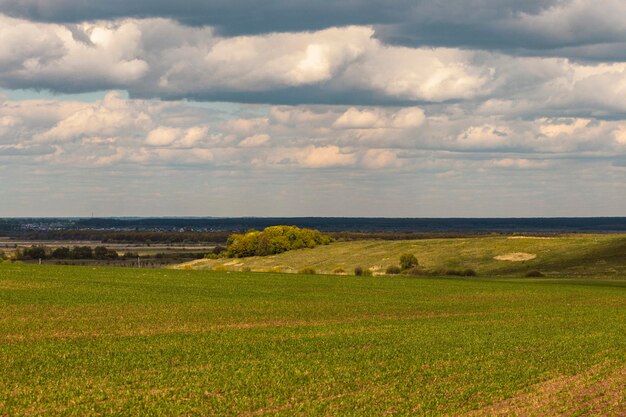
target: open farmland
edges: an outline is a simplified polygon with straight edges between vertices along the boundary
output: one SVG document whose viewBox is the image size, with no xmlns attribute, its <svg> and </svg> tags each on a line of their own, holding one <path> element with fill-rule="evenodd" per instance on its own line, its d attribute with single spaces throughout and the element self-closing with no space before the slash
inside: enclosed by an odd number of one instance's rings
<svg viewBox="0 0 626 417">
<path fill-rule="evenodd" d="M 256 271 L 296 272 L 306 268 L 312 268 L 321 273 L 332 273 L 339 269 L 351 274 L 357 265 L 370 269 L 375 274 L 382 274 L 389 265 L 398 265 L 400 256 L 405 253 L 415 254 L 423 270 L 444 274 L 446 270 L 472 268 L 480 275 L 504 275 L 523 276 L 526 272 L 536 269 L 553 276 L 600 276 L 618 278 L 626 277 L 626 235 L 593 235 L 581 234 L 549 237 L 503 236 L 393 241 L 376 240 L 364 241 L 336 242 L 326 246 L 287 252 L 272 256 L 228 259 L 203 259 L 183 264 L 179 268 L 202 269 L 224 269 L 234 271 L 248 269 Z"/>
<path fill-rule="evenodd" d="M 278 274 L 23 265 L 0 263 L 0 415 L 277 415 L 553 415 L 557 414 L 623 416 L 626 412 L 626 281 L 591 279 L 454 279 L 399 277 L 310 276 Z"/>
</svg>

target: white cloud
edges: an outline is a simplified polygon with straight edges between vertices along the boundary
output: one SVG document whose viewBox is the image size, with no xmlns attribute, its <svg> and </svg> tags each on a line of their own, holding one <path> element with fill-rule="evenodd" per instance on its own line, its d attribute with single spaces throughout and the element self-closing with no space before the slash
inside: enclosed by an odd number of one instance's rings
<svg viewBox="0 0 626 417">
<path fill-rule="evenodd" d="M 418 156 L 426 152 L 481 153 L 493 161 L 507 160 L 512 152 L 517 155 L 515 159 L 532 161 L 566 157 L 587 158 L 621 158 L 624 152 L 624 122 L 604 121 L 587 118 L 541 118 L 526 120 L 496 116 L 475 115 L 458 105 L 443 106 L 438 110 L 431 108 L 427 119 L 421 107 L 271 106 L 250 105 L 229 115 L 185 102 L 166 102 L 126 99 L 116 93 L 109 93 L 101 100 L 89 102 L 42 100 L 4 101 L 0 108 L 0 145 L 5 147 L 4 158 L 18 158 L 30 151 L 47 155 L 43 161 L 50 164 L 100 166 L 129 164 L 201 164 L 210 160 L 213 165 L 233 169 L 267 168 L 276 169 L 319 169 L 350 166 L 381 170 L 412 167 Z M 41 146 L 42 142 L 54 145 L 55 152 Z M 490 168 L 502 167 L 506 162 L 489 164 Z"/>
<path fill-rule="evenodd" d="M 296 153 L 295 157 L 297 162 L 302 166 L 308 168 L 320 168 L 337 167 L 350 166 L 355 164 L 357 160 L 356 155 L 347 150 L 331 145 L 319 147 L 310 146 Z"/>
<path fill-rule="evenodd" d="M 270 136 L 266 134 L 258 134 L 256 135 L 250 136 L 241 141 L 239 144 L 240 147 L 248 148 L 257 147 L 267 144 L 270 140 Z"/>
<path fill-rule="evenodd" d="M 616 142 L 621 145 L 626 145 L 626 124 L 622 125 L 620 125 L 614 132 L 613 134 Z"/>
<path fill-rule="evenodd" d="M 406 100 L 443 101 L 453 99 L 468 99 L 488 92 L 491 75 L 489 68 L 482 68 L 471 64 L 473 56 L 472 52 L 441 48 L 420 48 L 414 49 L 384 46 L 374 41 L 370 47 L 370 52 L 352 66 L 348 67 L 340 78 L 340 82 L 358 88 L 376 91 L 385 96 Z"/>
<path fill-rule="evenodd" d="M 49 88 L 62 91 L 98 90 L 98 86 L 113 87 L 127 87 L 142 78 L 149 69 L 148 63 L 139 57 L 141 52 L 139 48 L 142 34 L 138 23 L 134 21 L 124 21 L 112 23 L 84 23 L 74 29 L 86 38 L 78 40 L 66 25 L 37 24 L 0 15 L 0 79 L 9 85 L 30 88 Z"/>
<path fill-rule="evenodd" d="M 152 146 L 161 147 L 170 145 L 176 141 L 181 137 L 183 133 L 182 129 L 167 127 L 159 127 L 149 132 L 145 142 L 148 145 Z"/>
<path fill-rule="evenodd" d="M 333 127 L 341 129 L 363 129 L 386 128 L 416 128 L 422 125 L 426 119 L 423 110 L 417 107 L 408 107 L 395 111 L 379 108 L 360 108 L 351 107 L 338 117 L 333 124 Z"/>
<path fill-rule="evenodd" d="M 152 122 L 150 117 L 142 111 L 132 111 L 125 100 L 121 99 L 118 93 L 113 92 L 106 95 L 101 102 L 86 105 L 59 121 L 54 127 L 43 133 L 37 138 L 42 141 L 49 142 L 72 140 L 79 137 L 96 136 L 111 136 L 116 135 L 123 131 L 127 134 L 131 134 L 134 130 L 143 128 Z"/>
<path fill-rule="evenodd" d="M 590 123 L 590 119 L 559 119 L 555 120 L 545 119 L 538 120 L 541 124 L 539 128 L 540 133 L 548 137 L 553 138 L 563 135 L 571 135 L 578 131 L 587 127 Z"/>
<path fill-rule="evenodd" d="M 609 116 L 626 112 L 626 63 L 579 63 L 555 57 L 520 57 L 487 51 L 424 47 L 411 48 L 386 45 L 376 38 L 374 28 L 366 26 L 350 26 L 307 32 L 228 37 L 219 36 L 211 27 L 188 27 L 166 19 L 128 19 L 112 21 L 96 21 L 74 25 L 29 22 L 0 15 L 0 84 L 12 88 L 46 88 L 56 91 L 90 91 L 115 88 L 128 90 L 133 96 L 211 100 L 309 103 L 314 102 L 355 103 L 354 110 L 337 123 L 341 125 L 368 128 L 389 122 L 377 120 L 382 116 L 357 105 L 361 102 L 405 105 L 409 102 L 443 102 L 451 100 L 467 102 L 481 114 L 544 117 L 563 117 L 575 112 L 579 117 Z M 419 109 L 397 115 L 396 127 L 403 123 L 421 125 Z"/>
<path fill-rule="evenodd" d="M 493 160 L 492 162 L 493 166 L 500 168 L 527 169 L 541 169 L 551 166 L 549 161 L 536 160 L 532 160 L 520 158 L 505 158 L 503 159 Z"/>
</svg>

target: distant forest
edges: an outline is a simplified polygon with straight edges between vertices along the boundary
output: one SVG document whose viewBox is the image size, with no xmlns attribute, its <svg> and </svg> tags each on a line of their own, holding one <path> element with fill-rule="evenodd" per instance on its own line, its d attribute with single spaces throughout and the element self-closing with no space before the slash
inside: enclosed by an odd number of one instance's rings
<svg viewBox="0 0 626 417">
<path fill-rule="evenodd" d="M 510 234 L 599 233 L 626 233 L 626 217 L 600 218 L 508 218 L 488 219 L 452 218 L 448 219 L 408 218 L 325 218 L 303 217 L 299 218 L 14 218 L 0 219 L 0 236 L 16 237 L 32 240 L 87 240 L 108 243 L 225 243 L 232 233 L 244 233 L 250 230 L 261 230 L 273 225 L 290 225 L 319 230 L 329 234 L 336 240 L 385 239 L 416 239 L 471 236 L 489 234 Z"/>
</svg>

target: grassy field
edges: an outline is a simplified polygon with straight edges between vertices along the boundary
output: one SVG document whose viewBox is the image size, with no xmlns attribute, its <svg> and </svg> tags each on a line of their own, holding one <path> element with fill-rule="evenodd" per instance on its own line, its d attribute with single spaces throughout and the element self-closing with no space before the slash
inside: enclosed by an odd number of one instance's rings
<svg viewBox="0 0 626 417">
<path fill-rule="evenodd" d="M 561 276 L 599 276 L 621 278 L 626 277 L 626 235 L 571 235 L 550 238 L 540 237 L 495 237 L 436 239 L 401 241 L 367 241 L 337 242 L 327 246 L 288 252 L 273 256 L 236 259 L 199 260 L 184 264 L 181 268 L 242 270 L 248 268 L 253 271 L 297 272 L 305 268 L 313 268 L 320 273 L 333 273 L 338 267 L 351 274 L 357 264 L 376 273 L 383 273 L 389 265 L 398 265 L 400 254 L 411 253 L 415 255 L 424 269 L 441 273 L 451 269 L 474 269 L 479 275 L 511 275 L 523 276 L 525 272 L 535 269 L 550 275 Z M 523 261 L 497 260 L 498 256 L 506 256 L 513 254 L 523 254 L 534 259 Z"/>
<path fill-rule="evenodd" d="M 398 277 L 310 276 L 280 274 L 0 264 L 0 416 L 27 415 L 203 415 L 208 416 L 311 415 L 585 415 L 626 416 L 626 281 L 601 279 L 453 279 Z"/>
</svg>

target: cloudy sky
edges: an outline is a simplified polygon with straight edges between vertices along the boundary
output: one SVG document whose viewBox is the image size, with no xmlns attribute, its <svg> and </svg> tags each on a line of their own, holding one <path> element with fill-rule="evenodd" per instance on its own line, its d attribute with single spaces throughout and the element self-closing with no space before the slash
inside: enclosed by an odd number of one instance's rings
<svg viewBox="0 0 626 417">
<path fill-rule="evenodd" d="M 263 0 L 0 0 L 0 216 L 116 216 L 121 215 L 474 217 L 583 216 L 626 216 L 626 1 L 557 0 Z"/>
</svg>

